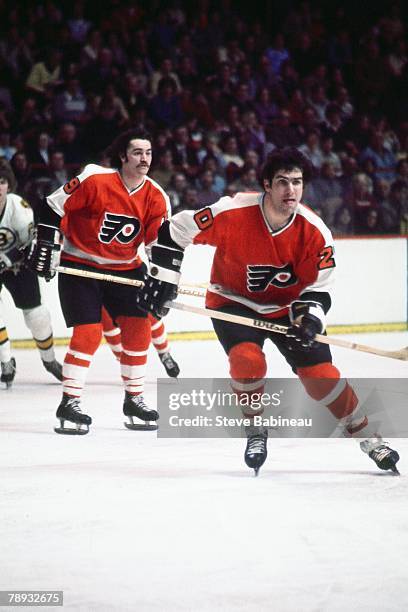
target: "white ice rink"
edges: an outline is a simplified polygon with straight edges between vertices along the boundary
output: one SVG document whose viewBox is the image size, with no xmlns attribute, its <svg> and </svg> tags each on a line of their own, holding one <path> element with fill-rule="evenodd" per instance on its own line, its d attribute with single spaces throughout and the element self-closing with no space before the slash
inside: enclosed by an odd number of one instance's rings
<svg viewBox="0 0 408 612">
<path fill-rule="evenodd" d="M 393 445 L 400 453 L 400 478 L 380 471 L 352 440 L 299 439 L 269 440 L 269 458 L 256 479 L 243 463 L 244 440 L 157 439 L 155 433 L 126 431 L 121 408 L 123 396 L 118 366 L 105 345 L 95 355 L 83 400 L 83 409 L 94 418 L 91 434 L 81 437 L 59 436 L 52 431 L 61 388 L 42 367 L 36 351 L 15 350 L 18 372 L 13 389 L 0 391 L 0 521 L 0 590 L 25 589 L 64 590 L 64 610 L 93 611 L 182 612 L 186 611 L 305 612 L 376 612 L 408 610 L 408 576 L 407 553 L 408 531 L 408 440 L 393 440 Z M 185 377 L 228 376 L 226 358 L 216 341 L 173 342 L 173 351 Z M 332 353 L 345 377 L 407 377 L 408 364 L 337 348 Z M 353 336 L 363 343 L 395 349 L 408 345 L 408 333 Z M 156 401 L 155 376 L 164 376 L 161 365 L 153 351 L 150 356 L 146 398 L 153 407 Z M 273 349 L 269 349 L 269 376 L 290 376 L 290 371 Z M 58 348 L 62 360 L 65 348 Z"/>
</svg>

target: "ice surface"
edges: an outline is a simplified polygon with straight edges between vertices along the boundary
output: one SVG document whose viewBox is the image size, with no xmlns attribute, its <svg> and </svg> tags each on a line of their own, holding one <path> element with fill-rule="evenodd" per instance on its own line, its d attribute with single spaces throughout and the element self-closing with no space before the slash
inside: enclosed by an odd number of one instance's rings
<svg viewBox="0 0 408 612">
<path fill-rule="evenodd" d="M 289 612 L 399 611 L 408 609 L 407 564 L 408 518 L 407 505 L 408 441 L 393 440 L 401 455 L 399 478 L 379 471 L 351 440 L 269 440 L 269 458 L 256 479 L 243 463 L 244 440 L 158 440 L 155 433 L 129 431 L 124 428 L 121 407 L 123 397 L 118 365 L 104 345 L 94 357 L 82 406 L 95 420 L 90 434 L 82 437 L 59 436 L 53 432 L 55 410 L 60 398 L 60 385 L 43 369 L 36 351 L 15 351 L 18 371 L 13 389 L 0 391 L 0 531 L 1 553 L 0 589 L 62 589 L 65 610 L 168 612 L 201 611 Z M 186 377 L 228 376 L 228 367 L 223 351 L 216 342 L 174 342 L 173 351 Z M 344 375 L 354 377 L 407 377 L 408 364 L 335 348 L 335 362 Z M 375 346 L 399 348 L 408 344 L 408 333 L 344 337 Z M 155 405 L 155 378 L 165 373 L 154 351 L 150 356 L 146 398 Z M 290 376 L 290 371 L 273 349 L 268 348 L 269 376 Z M 66 349 L 57 349 L 61 360 Z"/>
</svg>

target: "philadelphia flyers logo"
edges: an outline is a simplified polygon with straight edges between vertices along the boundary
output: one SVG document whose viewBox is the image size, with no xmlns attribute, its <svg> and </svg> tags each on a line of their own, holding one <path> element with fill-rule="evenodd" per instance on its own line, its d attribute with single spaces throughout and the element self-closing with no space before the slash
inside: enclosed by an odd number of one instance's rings
<svg viewBox="0 0 408 612">
<path fill-rule="evenodd" d="M 102 243 L 107 244 L 111 243 L 114 239 L 123 244 L 129 244 L 139 233 L 141 228 L 141 224 L 138 218 L 121 215 L 106 212 L 105 214 L 103 223 L 99 231 L 98 238 Z"/>
<path fill-rule="evenodd" d="M 247 289 L 252 292 L 261 292 L 266 290 L 270 284 L 278 288 L 284 288 L 296 284 L 298 280 L 294 273 L 292 264 L 287 264 L 281 267 L 278 267 L 270 265 L 247 265 Z"/>
</svg>

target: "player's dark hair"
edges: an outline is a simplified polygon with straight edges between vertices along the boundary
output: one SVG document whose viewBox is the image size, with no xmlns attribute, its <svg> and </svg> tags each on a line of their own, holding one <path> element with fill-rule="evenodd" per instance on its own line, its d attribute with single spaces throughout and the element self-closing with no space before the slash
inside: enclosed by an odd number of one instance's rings
<svg viewBox="0 0 408 612">
<path fill-rule="evenodd" d="M 306 182 L 313 176 L 313 167 L 308 158 L 295 148 L 285 148 L 283 149 L 276 149 L 269 154 L 261 172 L 262 187 L 265 179 L 271 183 L 278 170 L 282 170 L 289 172 L 298 169 L 302 171 L 303 181 Z"/>
<path fill-rule="evenodd" d="M 132 128 L 119 134 L 109 147 L 106 150 L 106 154 L 110 159 L 112 167 L 121 168 L 123 163 L 121 157 L 126 157 L 128 147 L 131 140 L 138 139 L 147 140 L 151 142 L 152 140 L 151 136 L 144 129 Z"/>
<path fill-rule="evenodd" d="M 9 189 L 9 191 L 13 191 L 14 188 L 15 190 L 16 184 L 16 180 L 13 172 L 11 168 L 5 165 L 1 165 L 0 168 L 0 179 L 2 179 L 7 180 Z"/>
</svg>

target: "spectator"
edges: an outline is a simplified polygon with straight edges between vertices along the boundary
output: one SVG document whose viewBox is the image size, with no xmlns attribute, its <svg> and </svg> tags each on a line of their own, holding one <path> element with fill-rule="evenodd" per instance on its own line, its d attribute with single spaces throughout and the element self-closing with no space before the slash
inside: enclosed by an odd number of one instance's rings
<svg viewBox="0 0 408 612">
<path fill-rule="evenodd" d="M 301 145 L 299 149 L 311 162 L 313 166 L 316 171 L 320 171 L 321 166 L 323 162 L 323 154 L 320 145 L 320 135 L 318 130 L 311 130 L 307 135 L 305 144 Z"/>
<path fill-rule="evenodd" d="M 59 94 L 55 97 L 54 104 L 54 115 L 57 122 L 68 122 L 81 123 L 84 119 L 86 114 L 87 100 L 81 88 L 79 79 L 75 77 L 72 77 L 67 80 L 66 88 Z"/>
<path fill-rule="evenodd" d="M 159 155 L 158 161 L 157 165 L 151 174 L 152 178 L 159 183 L 160 186 L 167 191 L 167 187 L 168 188 L 175 171 L 172 152 L 170 149 L 167 149 Z"/>
<path fill-rule="evenodd" d="M 82 144 L 78 134 L 78 130 L 74 124 L 68 122 L 61 125 L 58 131 L 56 142 L 56 146 L 64 155 L 65 163 L 74 169 L 77 170 L 83 160 L 84 154 Z M 100 134 L 94 133 L 93 138 L 94 140 L 98 138 Z M 106 139 L 106 134 L 103 135 Z"/>
<path fill-rule="evenodd" d="M 35 63 L 30 72 L 26 81 L 26 86 L 29 92 L 37 98 L 40 102 L 44 103 L 47 98 L 52 97 L 55 88 L 62 83 L 62 54 L 58 49 L 54 48 L 45 53 L 45 60 Z"/>
<path fill-rule="evenodd" d="M 30 166 L 28 162 L 26 154 L 23 152 L 16 152 L 12 158 L 10 164 L 16 180 L 16 186 L 12 189 L 20 194 L 24 199 L 28 199 L 27 187 L 29 183 L 32 178 L 32 171 Z"/>
<path fill-rule="evenodd" d="M 332 164 L 335 174 L 337 177 L 341 176 L 342 172 L 341 160 L 338 154 L 334 152 L 334 146 L 333 137 L 330 135 L 326 135 L 322 137 L 321 141 L 322 161 L 322 166 L 326 161 Z"/>
<path fill-rule="evenodd" d="M 150 82 L 150 96 L 156 96 L 159 92 L 159 85 L 162 79 L 172 79 L 174 86 L 174 95 L 181 92 L 181 84 L 179 79 L 177 75 L 173 70 L 173 63 L 171 58 L 167 57 L 162 60 L 160 65 L 160 69 L 154 72 L 151 77 Z"/>
<path fill-rule="evenodd" d="M 87 43 L 82 49 L 80 59 L 80 64 L 82 69 L 85 69 L 91 66 L 96 64 L 101 50 L 103 41 L 102 36 L 100 31 L 96 29 L 91 29 L 87 37 Z"/>
<path fill-rule="evenodd" d="M 271 99 L 270 90 L 266 87 L 262 87 L 259 92 L 257 97 L 254 103 L 254 109 L 257 115 L 259 122 L 264 126 L 271 123 L 277 116 L 279 111 L 278 107 L 275 102 Z"/>
<path fill-rule="evenodd" d="M 348 206 L 344 205 L 337 210 L 334 218 L 334 222 L 331 228 L 334 236 L 338 238 L 350 236 L 354 233 L 353 220 L 352 215 Z"/>
<path fill-rule="evenodd" d="M 211 170 L 204 170 L 199 177 L 197 186 L 198 190 L 198 196 L 197 201 L 199 209 L 200 208 L 205 206 L 214 204 L 219 198 L 218 194 L 214 188 L 214 176 Z"/>
<path fill-rule="evenodd" d="M 187 179 L 186 175 L 181 172 L 177 172 L 172 175 L 168 188 L 167 192 L 170 199 L 171 205 L 172 214 L 174 214 L 180 210 L 182 210 L 182 201 L 183 193 L 188 186 Z"/>
<path fill-rule="evenodd" d="M 222 166 L 225 170 L 228 182 L 239 176 L 239 170 L 243 167 L 244 163 L 239 151 L 237 139 L 235 136 L 230 135 L 225 138 L 222 149 L 220 160 Z"/>
<path fill-rule="evenodd" d="M 91 27 L 91 22 L 85 19 L 84 14 L 84 3 L 80 0 L 75 2 L 73 8 L 73 14 L 72 18 L 67 21 L 67 23 L 72 40 L 76 43 L 82 46 L 85 41 L 87 34 Z"/>
<path fill-rule="evenodd" d="M 274 38 L 272 46 L 266 50 L 265 54 L 269 61 L 271 69 L 275 76 L 279 76 L 281 70 L 282 64 L 286 61 L 290 59 L 290 54 L 288 50 L 285 46 L 285 39 L 283 33 L 278 33 Z"/>
<path fill-rule="evenodd" d="M 8 130 L 4 130 L 0 132 L 0 157 L 4 158 L 9 162 L 17 150 L 16 147 L 12 145 L 10 132 Z"/>
<path fill-rule="evenodd" d="M 51 191 L 54 191 L 67 182 L 71 178 L 72 174 L 68 169 L 66 165 L 63 151 L 57 149 L 52 152 L 50 158 L 49 169 L 47 174 L 49 179 L 51 180 Z"/>
<path fill-rule="evenodd" d="M 257 171 L 254 167 L 244 165 L 241 175 L 235 183 L 235 187 L 237 190 L 237 192 L 259 192 L 259 183 Z"/>
<path fill-rule="evenodd" d="M 172 150 L 174 163 L 177 170 L 182 171 L 186 174 L 189 179 L 195 178 L 199 169 L 199 162 L 196 151 L 191 147 L 189 131 L 185 125 L 178 126 L 174 133 L 174 141 L 171 148 Z"/>
<path fill-rule="evenodd" d="M 242 140 L 245 150 L 250 149 L 255 150 L 259 155 L 261 160 L 263 160 L 264 156 L 266 141 L 266 137 L 265 132 L 261 124 L 260 124 L 254 111 L 249 111 L 244 114 L 242 120 L 244 128 L 242 136 Z"/>
<path fill-rule="evenodd" d="M 377 207 L 377 203 L 373 194 L 373 182 L 365 173 L 356 173 L 352 179 L 352 189 L 347 199 L 347 204 L 352 212 L 355 232 L 359 232 L 360 228 L 365 228 L 367 211 L 372 208 Z"/>
<path fill-rule="evenodd" d="M 400 217 L 399 212 L 391 202 L 390 198 L 391 186 L 390 182 L 384 179 L 379 179 L 375 186 L 375 194 L 380 212 L 382 224 L 385 232 L 393 234 L 399 233 Z"/>
<path fill-rule="evenodd" d="M 334 222 L 335 216 L 338 210 L 343 204 L 343 189 L 340 180 L 337 178 L 335 166 L 332 161 L 326 161 L 322 163 L 321 171 L 321 175 L 311 181 L 310 186 L 312 194 L 310 198 L 306 187 L 305 200 L 312 205 L 314 209 L 319 208 L 322 212 L 321 216 L 325 222 L 330 228 Z"/>
<path fill-rule="evenodd" d="M 268 143 L 272 143 L 274 147 L 267 149 L 266 154 L 275 147 L 282 148 L 286 146 L 297 146 L 300 142 L 299 134 L 294 126 L 290 122 L 290 111 L 286 108 L 282 108 L 278 116 L 270 127 L 266 129 L 266 132 Z"/>
<path fill-rule="evenodd" d="M 32 144 L 28 146 L 27 153 L 29 161 L 32 166 L 35 175 L 40 175 L 44 172 L 48 165 L 50 156 L 50 147 L 52 143 L 49 132 L 40 131 Z"/>
<path fill-rule="evenodd" d="M 217 193 L 220 198 L 224 193 L 226 186 L 226 182 L 224 176 L 217 158 L 213 155 L 209 154 L 204 159 L 202 164 L 204 172 L 206 170 L 212 171 L 213 176 L 213 180 L 212 189 Z"/>
<path fill-rule="evenodd" d="M 375 175 L 376 179 L 384 178 L 391 181 L 395 178 L 396 160 L 395 155 L 388 149 L 384 145 L 384 134 L 377 130 L 373 130 L 371 134 L 370 143 L 362 152 L 360 158 L 360 163 L 367 159 L 371 159 L 375 164 L 376 168 Z"/>
<path fill-rule="evenodd" d="M 185 190 L 181 202 L 181 206 L 180 210 L 191 209 L 195 210 L 200 208 L 199 203 L 198 196 L 198 192 L 196 188 L 188 186 Z"/>
<path fill-rule="evenodd" d="M 177 95 L 177 87 L 175 81 L 171 78 L 165 77 L 159 81 L 158 92 L 152 99 L 150 105 L 150 115 L 153 121 L 156 122 L 159 127 L 175 128 L 183 121 L 183 115 L 179 98 Z"/>
</svg>

